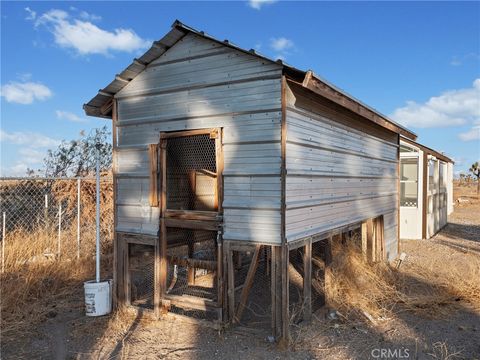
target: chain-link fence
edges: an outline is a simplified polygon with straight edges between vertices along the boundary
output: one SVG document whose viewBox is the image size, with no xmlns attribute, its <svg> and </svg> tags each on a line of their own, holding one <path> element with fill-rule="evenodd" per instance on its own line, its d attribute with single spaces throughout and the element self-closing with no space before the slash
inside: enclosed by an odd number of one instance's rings
<svg viewBox="0 0 480 360">
<path fill-rule="evenodd" d="M 11 266 L 49 258 L 73 259 L 93 255 L 95 251 L 95 232 L 96 228 L 95 213 L 96 194 L 95 189 L 96 184 L 94 178 L 0 178 L 0 213 L 4 222 L 1 230 L 3 267 Z M 112 178 L 102 177 L 101 182 L 100 202 L 101 210 L 101 235 L 102 251 L 111 246 L 113 237 L 113 189 Z"/>
</svg>

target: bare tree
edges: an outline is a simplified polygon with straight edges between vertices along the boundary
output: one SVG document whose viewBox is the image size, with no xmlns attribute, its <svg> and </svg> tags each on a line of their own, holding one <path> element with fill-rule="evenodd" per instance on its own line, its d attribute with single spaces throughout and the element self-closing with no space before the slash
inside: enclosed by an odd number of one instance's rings
<svg viewBox="0 0 480 360">
<path fill-rule="evenodd" d="M 110 170 L 112 158 L 112 146 L 109 140 L 111 135 L 106 126 L 99 129 L 95 129 L 87 135 L 81 132 L 79 139 L 68 141 L 63 140 L 56 150 L 49 150 L 47 156 L 44 160 L 45 172 L 45 176 L 59 177 L 62 176 L 86 176 L 95 172 L 96 158 L 96 145 L 98 144 L 100 159 L 100 168 L 102 172 Z"/>
<path fill-rule="evenodd" d="M 476 177 L 477 185 L 477 195 L 480 195 L 480 166 L 478 161 L 474 163 L 473 163 L 470 168 L 469 171 Z"/>
</svg>

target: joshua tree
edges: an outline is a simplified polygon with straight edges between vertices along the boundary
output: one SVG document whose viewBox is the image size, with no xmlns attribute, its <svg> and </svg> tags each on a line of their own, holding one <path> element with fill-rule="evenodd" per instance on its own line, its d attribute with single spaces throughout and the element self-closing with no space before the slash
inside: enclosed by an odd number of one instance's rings
<svg viewBox="0 0 480 360">
<path fill-rule="evenodd" d="M 469 170 L 471 173 L 472 171 L 473 176 L 476 177 L 477 183 L 477 195 L 480 195 L 480 166 L 478 161 L 474 163 L 473 163 Z"/>
</svg>

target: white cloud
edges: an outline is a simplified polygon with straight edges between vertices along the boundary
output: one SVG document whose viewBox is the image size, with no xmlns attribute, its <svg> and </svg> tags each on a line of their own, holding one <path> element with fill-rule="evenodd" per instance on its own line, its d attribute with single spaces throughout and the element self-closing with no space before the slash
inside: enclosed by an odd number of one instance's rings
<svg viewBox="0 0 480 360">
<path fill-rule="evenodd" d="M 28 7 L 24 8 L 24 9 L 28 14 L 26 18 L 24 19 L 29 20 L 35 20 L 36 18 L 36 12 L 32 10 Z"/>
<path fill-rule="evenodd" d="M 60 110 L 56 110 L 55 112 L 58 119 L 65 120 L 73 122 L 87 122 L 87 120 L 88 119 L 82 118 L 73 113 L 65 111 Z"/>
<path fill-rule="evenodd" d="M 15 156 L 16 159 L 12 166 L 3 167 L 1 170 L 1 176 L 27 176 L 27 170 L 30 169 L 35 170 L 41 168 L 44 160 L 47 154 L 47 152 L 28 147 L 28 148 L 23 147 L 18 150 L 18 155 Z"/>
<path fill-rule="evenodd" d="M 47 136 L 39 133 L 27 132 L 7 132 L 0 129 L 0 141 L 13 144 L 20 145 L 27 145 L 32 148 L 36 148 L 49 147 L 57 146 L 61 141 Z"/>
<path fill-rule="evenodd" d="M 284 37 L 281 37 L 277 38 L 271 38 L 270 41 L 270 48 L 277 52 L 276 56 L 275 57 L 276 59 L 285 60 L 286 57 L 291 53 L 290 51 L 295 49 L 295 45 L 293 41 Z"/>
<path fill-rule="evenodd" d="M 270 44 L 271 48 L 275 50 L 276 51 L 285 51 L 293 48 L 295 46 L 294 45 L 293 41 L 284 37 L 281 37 L 277 38 L 272 38 Z"/>
<path fill-rule="evenodd" d="M 98 21 L 99 21 L 103 18 L 102 17 L 94 14 L 91 14 L 85 11 L 80 11 L 79 16 L 80 18 L 84 20 L 93 22 Z"/>
<path fill-rule="evenodd" d="M 53 9 L 39 16 L 35 24 L 36 27 L 43 26 L 52 33 L 56 44 L 63 48 L 72 49 L 81 55 L 96 54 L 109 55 L 113 51 L 134 52 L 149 46 L 152 42 L 139 37 L 133 30 L 120 28 L 109 31 L 100 28 L 91 22 L 94 18 L 98 21 L 98 17 L 89 14 L 85 12 L 80 12 L 77 18 L 70 16 L 70 14 L 63 10 Z"/>
<path fill-rule="evenodd" d="M 480 124 L 479 126 L 475 126 L 470 129 L 469 131 L 462 133 L 461 133 L 458 135 L 460 139 L 461 140 L 466 142 L 469 141 L 477 140 L 480 141 Z"/>
<path fill-rule="evenodd" d="M 12 82 L 1 86 L 1 96 L 5 97 L 6 101 L 15 103 L 24 104 L 31 104 L 35 100 L 45 100 L 49 98 L 53 95 L 51 90 L 46 86 L 40 83 L 36 82 Z"/>
<path fill-rule="evenodd" d="M 249 0 L 248 3 L 249 6 L 254 9 L 259 10 L 260 10 L 262 6 L 272 4 L 278 1 L 276 0 Z"/>
<path fill-rule="evenodd" d="M 451 62 L 450 60 L 450 65 L 455 66 L 455 67 L 462 66 L 463 64 L 473 60 L 473 61 L 478 62 L 479 59 L 480 61 L 480 54 L 475 52 L 471 52 L 461 56 L 456 56 L 458 55 L 453 56 Z"/>
<path fill-rule="evenodd" d="M 42 163 L 47 154 L 47 151 L 43 151 L 32 148 L 20 148 L 18 152 L 22 157 L 22 162 L 26 164 L 37 164 Z"/>
<path fill-rule="evenodd" d="M 450 64 L 450 65 L 454 66 L 458 66 L 462 65 L 462 61 L 456 56 L 454 56 L 451 61 Z"/>
<path fill-rule="evenodd" d="M 442 127 L 463 125 L 468 123 L 472 123 L 480 120 L 480 79 L 476 79 L 471 88 L 447 91 L 437 97 L 431 97 L 426 103 L 418 103 L 414 101 L 408 101 L 406 106 L 396 109 L 389 117 L 404 125 L 419 128 Z"/>
</svg>

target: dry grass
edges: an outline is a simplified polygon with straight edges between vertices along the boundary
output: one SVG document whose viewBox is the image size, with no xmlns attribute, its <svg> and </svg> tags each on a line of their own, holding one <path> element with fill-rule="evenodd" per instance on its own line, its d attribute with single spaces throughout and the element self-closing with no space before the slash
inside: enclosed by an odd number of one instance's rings
<svg viewBox="0 0 480 360">
<path fill-rule="evenodd" d="M 480 308 L 480 259 L 472 257 L 471 262 L 460 269 L 445 266 L 445 271 L 439 273 L 438 258 L 426 256 L 425 262 L 411 264 L 407 263 L 398 270 L 387 264 L 370 264 L 366 263 L 357 247 L 335 244 L 333 251 L 332 276 L 327 295 L 333 306 L 339 310 L 348 317 L 353 316 L 367 317 L 374 320 L 390 317 L 397 311 L 408 311 L 429 317 L 438 317 L 447 312 L 461 300 Z M 409 250 L 415 251 L 414 247 Z"/>
<path fill-rule="evenodd" d="M 81 258 L 77 260 L 77 240 L 76 217 L 62 224 L 60 257 L 57 253 L 58 240 L 57 225 L 52 222 L 49 226 L 36 224 L 33 231 L 19 226 L 6 232 L 4 261 L 5 272 L 0 275 L 2 336 L 7 338 L 31 331 L 38 323 L 72 306 L 71 301 L 80 295 L 83 289 L 83 282 L 94 277 L 95 223 L 95 182 L 83 182 L 82 187 L 81 248 Z M 104 183 L 102 187 L 102 249 L 104 254 L 111 254 L 112 224 L 112 213 L 111 184 Z M 68 205 L 65 214 L 76 210 L 76 182 L 60 180 L 52 184 L 52 194 L 57 201 L 62 201 Z M 102 266 L 111 270 L 111 255 L 102 257 Z M 7 183 L 9 194 L 15 194 L 15 182 Z M 15 197 L 9 199 L 8 206 L 15 206 Z M 29 186 L 31 192 L 34 188 L 36 183 L 32 182 Z M 26 187 L 23 182 L 19 187 Z"/>
</svg>

